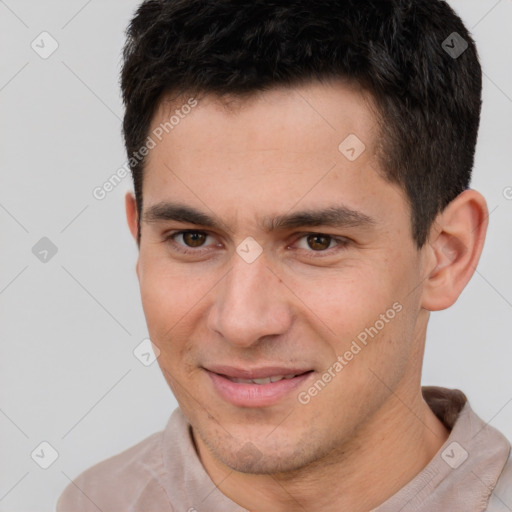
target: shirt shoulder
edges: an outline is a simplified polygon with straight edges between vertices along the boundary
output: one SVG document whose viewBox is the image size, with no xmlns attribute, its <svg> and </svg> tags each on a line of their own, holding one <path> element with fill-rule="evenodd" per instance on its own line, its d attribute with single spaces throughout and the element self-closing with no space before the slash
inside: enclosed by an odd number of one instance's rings
<svg viewBox="0 0 512 512">
<path fill-rule="evenodd" d="M 162 431 L 150 436 L 132 447 L 89 468 L 68 484 L 59 498 L 56 508 L 57 512 L 96 512 L 100 510 L 107 512 L 132 512 L 146 510 L 148 506 L 152 509 L 162 512 L 173 511 L 164 487 L 160 483 L 163 479 L 165 471 L 162 461 L 161 443 L 162 439 Z"/>
<path fill-rule="evenodd" d="M 507 461 L 490 497 L 486 511 L 487 512 L 510 512 L 512 509 L 512 452 Z"/>
</svg>

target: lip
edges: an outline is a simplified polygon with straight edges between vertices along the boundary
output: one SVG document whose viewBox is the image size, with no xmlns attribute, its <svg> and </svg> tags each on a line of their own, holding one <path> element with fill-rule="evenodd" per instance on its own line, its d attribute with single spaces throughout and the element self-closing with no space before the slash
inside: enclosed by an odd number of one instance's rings
<svg viewBox="0 0 512 512">
<path fill-rule="evenodd" d="M 316 373 L 312 370 L 294 370 L 294 369 L 274 367 L 248 370 L 229 368 L 227 374 L 222 374 L 212 370 L 205 369 L 210 379 L 217 394 L 225 401 L 239 407 L 253 408 L 270 406 L 279 402 Z M 276 382 L 264 384 L 240 383 L 236 383 L 229 380 L 228 376 L 233 378 L 252 379 L 269 377 L 273 375 L 289 375 L 296 373 L 302 373 L 291 379 L 283 379 Z"/>
<path fill-rule="evenodd" d="M 277 375 L 299 375 L 312 370 L 311 368 L 288 367 L 272 366 L 249 369 L 245 368 L 240 368 L 224 365 L 212 365 L 205 369 L 211 372 L 233 378 L 252 379 L 265 378 Z"/>
</svg>

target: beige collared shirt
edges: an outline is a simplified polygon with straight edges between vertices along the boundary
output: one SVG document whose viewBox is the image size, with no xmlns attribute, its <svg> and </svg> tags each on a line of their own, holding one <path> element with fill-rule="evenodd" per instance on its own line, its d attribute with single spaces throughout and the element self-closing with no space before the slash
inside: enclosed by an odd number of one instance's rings
<svg viewBox="0 0 512 512">
<path fill-rule="evenodd" d="M 80 475 L 66 487 L 57 504 L 57 512 L 248 512 L 220 492 L 207 474 L 198 457 L 192 441 L 190 425 L 178 407 L 172 414 L 165 429 L 123 452 L 95 465 Z M 426 467 L 401 490 L 371 512 L 512 512 L 512 459 L 510 455 L 510 445 L 506 438 L 494 428 L 486 424 L 474 413 L 462 392 L 443 388 L 425 387 L 422 394 L 435 414 L 451 431 L 449 438 Z"/>
</svg>

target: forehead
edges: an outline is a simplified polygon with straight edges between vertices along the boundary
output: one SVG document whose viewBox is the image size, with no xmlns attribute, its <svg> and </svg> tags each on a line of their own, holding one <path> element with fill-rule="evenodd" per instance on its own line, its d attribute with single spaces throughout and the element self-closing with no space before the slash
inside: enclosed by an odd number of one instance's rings
<svg viewBox="0 0 512 512">
<path fill-rule="evenodd" d="M 298 87 L 273 89 L 244 98 L 221 98 L 214 96 L 166 98 L 161 102 L 153 118 L 149 135 L 156 141 L 146 160 L 143 190 L 144 206 L 179 198 L 183 202 L 218 212 L 233 210 L 266 216 L 292 209 L 300 203 L 303 208 L 318 208 L 323 204 L 340 202 L 353 209 L 359 209 L 366 203 L 403 199 L 401 191 L 382 177 L 376 152 L 379 147 L 379 132 L 373 105 L 370 98 L 354 86 L 340 82 L 322 83 L 315 82 Z"/>
<path fill-rule="evenodd" d="M 225 136 L 224 144 L 231 142 L 231 146 L 239 150 L 242 142 L 243 149 L 255 151 L 268 150 L 268 142 L 276 141 L 274 131 L 285 128 L 279 135 L 280 150 L 296 150 L 297 143 L 303 151 L 311 150 L 310 146 L 301 144 L 301 136 L 324 138 L 328 131 L 335 141 L 352 132 L 365 142 L 368 154 L 372 152 L 377 131 L 376 116 L 377 109 L 370 95 L 358 86 L 341 80 L 331 80 L 326 82 L 313 81 L 296 87 L 277 87 L 264 91 L 258 91 L 243 96 L 203 94 L 195 98 L 190 95 L 175 96 L 167 94 L 159 103 L 151 124 L 151 131 L 160 130 L 161 135 L 191 149 L 200 145 L 203 150 L 219 142 L 211 136 Z M 197 124 L 203 124 L 204 129 L 197 131 Z M 195 136 L 190 138 L 192 129 Z M 247 138 L 248 134 L 256 137 Z"/>
</svg>

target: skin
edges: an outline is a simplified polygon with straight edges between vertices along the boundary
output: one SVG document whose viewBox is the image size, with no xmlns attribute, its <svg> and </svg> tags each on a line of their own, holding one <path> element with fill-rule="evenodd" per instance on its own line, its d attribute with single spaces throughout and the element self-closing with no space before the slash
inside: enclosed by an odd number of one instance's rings
<svg viewBox="0 0 512 512">
<path fill-rule="evenodd" d="M 474 272 L 483 244 L 487 222 L 486 200 L 474 190 L 466 190 L 435 219 L 428 242 L 419 250 L 411 236 L 411 211 L 403 190 L 385 179 L 376 153 L 379 139 L 372 101 L 358 89 L 342 82 L 312 83 L 289 89 L 278 88 L 242 99 L 207 96 L 149 152 L 144 178 L 140 250 L 136 268 L 150 337 L 161 352 L 157 361 L 182 410 L 192 426 L 195 445 L 204 468 L 223 493 L 252 512 L 371 510 L 393 495 L 425 467 L 450 434 L 421 397 L 421 367 L 429 312 L 451 306 Z M 239 407 L 220 398 L 204 368 L 214 364 L 248 367 L 297 365 L 315 370 L 300 387 L 267 407 Z M 342 205 L 372 219 L 372 223 L 334 226 L 322 225 L 269 229 L 268 219 L 301 211 L 315 211 Z M 371 326 L 397 302 L 402 308 L 334 378 L 304 406 L 297 400 L 298 392 L 307 390 L 348 349 L 359 333 Z M 188 205 L 216 219 L 218 226 L 213 229 L 197 223 L 152 219 L 145 214 L 162 201 Z M 349 161 L 337 148 L 348 134 L 356 134 L 367 148 L 355 161 Z M 254 262 L 248 264 L 235 250 L 250 235 L 264 250 Z M 132 193 L 126 195 L 127 224 L 136 240 L 138 218 Z M 179 101 L 161 103 L 154 116 L 151 131 L 166 120 Z M 168 237 L 183 229 L 199 231 L 194 235 Z M 324 234 L 341 241 L 325 238 L 307 239 L 308 233 Z M 204 245 L 188 248 L 192 239 Z"/>
</svg>

